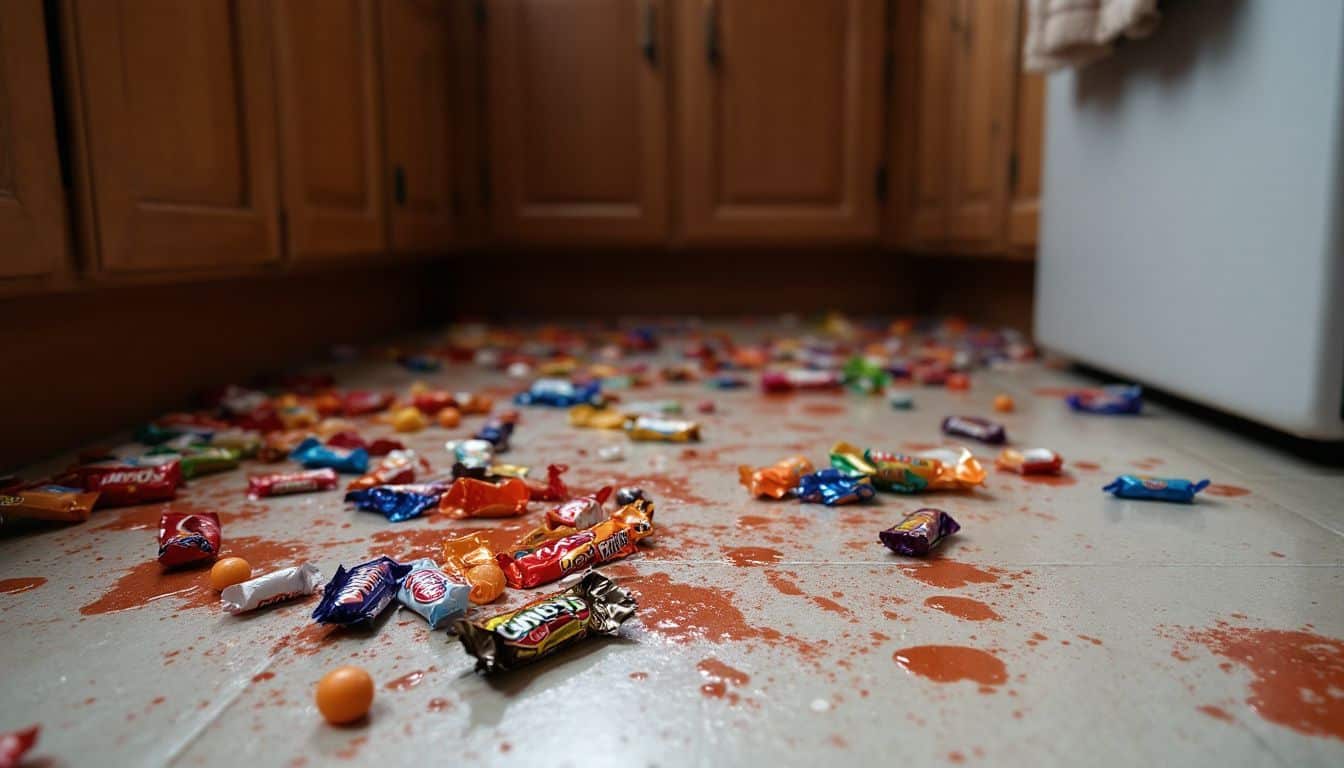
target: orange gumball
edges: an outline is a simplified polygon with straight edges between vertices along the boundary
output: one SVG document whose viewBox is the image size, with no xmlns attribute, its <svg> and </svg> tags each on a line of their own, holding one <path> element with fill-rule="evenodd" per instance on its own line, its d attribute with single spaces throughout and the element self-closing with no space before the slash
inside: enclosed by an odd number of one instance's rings
<svg viewBox="0 0 1344 768">
<path fill-rule="evenodd" d="M 947 376 L 945 384 L 946 388 L 950 390 L 961 391 L 967 390 L 971 387 L 970 377 L 963 373 L 952 373 Z"/>
<path fill-rule="evenodd" d="M 1015 410 L 1015 403 L 1012 397 L 1006 394 L 997 394 L 993 401 L 993 409 L 999 412 L 1011 412 Z"/>
<path fill-rule="evenodd" d="M 322 716 L 330 723 L 337 725 L 351 723 L 365 716 L 370 709 L 374 696 L 374 684 L 370 675 L 363 669 L 352 666 L 343 666 L 332 670 L 322 677 L 316 688 L 315 701 Z"/>
<path fill-rule="evenodd" d="M 230 586 L 241 583 L 250 579 L 252 572 L 251 565 L 245 559 L 237 557 L 227 557 L 217 561 L 211 569 L 210 574 L 210 586 L 217 591 L 221 591 Z"/>
<path fill-rule="evenodd" d="M 461 414 L 456 408 L 450 407 L 445 407 L 438 412 L 437 417 L 438 424 L 442 427 L 447 428 L 455 428 L 460 424 L 461 418 Z"/>
</svg>

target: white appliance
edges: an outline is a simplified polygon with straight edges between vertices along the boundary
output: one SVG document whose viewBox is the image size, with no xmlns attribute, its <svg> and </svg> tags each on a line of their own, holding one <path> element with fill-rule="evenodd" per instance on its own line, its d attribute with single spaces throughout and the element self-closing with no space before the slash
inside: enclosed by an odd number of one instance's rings
<svg viewBox="0 0 1344 768">
<path fill-rule="evenodd" d="M 1049 76 L 1035 333 L 1043 347 L 1098 368 L 1299 436 L 1321 439 L 1344 439 L 1344 0 L 1175 0 L 1163 4 L 1164 20 L 1150 39 L 1123 43 L 1109 59 Z"/>
</svg>

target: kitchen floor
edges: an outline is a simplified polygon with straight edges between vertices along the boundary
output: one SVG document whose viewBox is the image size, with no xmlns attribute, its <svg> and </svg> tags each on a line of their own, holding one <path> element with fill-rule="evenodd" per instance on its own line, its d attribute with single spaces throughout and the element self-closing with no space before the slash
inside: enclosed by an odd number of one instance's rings
<svg viewBox="0 0 1344 768">
<path fill-rule="evenodd" d="M 328 630 L 309 622 L 315 598 L 237 617 L 223 614 L 201 571 L 163 574 L 155 558 L 158 520 L 165 509 L 218 511 L 223 522 L 224 553 L 245 556 L 259 571 L 310 560 L 326 574 L 374 556 L 437 557 L 442 538 L 466 529 L 487 529 L 502 544 L 535 526 L 545 505 L 517 520 L 454 522 L 436 516 L 395 524 L 345 506 L 336 492 L 247 501 L 246 476 L 274 470 L 260 464 L 192 481 L 174 503 L 98 511 L 82 526 L 0 538 L 0 730 L 42 723 L 37 755 L 59 765 L 419 765 L 475 761 L 506 765 L 814 765 L 818 763 L 972 765 L 1344 765 L 1344 471 L 1316 467 L 1152 403 L 1139 418 L 1070 413 L 1059 393 L 1091 382 L 1032 364 L 977 372 L 968 392 L 915 387 L 913 411 L 892 410 L 883 397 L 818 393 L 766 398 L 755 386 L 731 392 L 669 382 L 626 394 L 636 399 L 714 400 L 698 444 L 628 443 L 623 433 L 572 428 L 563 409 L 525 408 L 505 461 L 536 467 L 567 462 L 569 484 L 587 491 L 606 484 L 642 486 L 656 502 L 657 537 L 641 554 L 602 569 L 638 595 L 639 611 L 615 639 L 594 641 L 522 671 L 483 678 L 457 641 L 404 609 L 391 610 L 369 631 Z M 834 441 L 908 451 L 946 443 L 938 424 L 949 413 L 999 418 L 1015 445 L 1052 447 L 1067 460 L 1063 477 L 1032 480 L 990 469 L 986 487 L 972 494 L 889 495 L 844 508 L 752 499 L 738 481 L 737 465 L 764 465 L 798 453 L 823 466 Z M 419 375 L 380 359 L 330 367 L 343 387 L 406 390 L 412 381 L 508 396 L 524 383 L 468 364 Z M 369 721 L 342 729 L 324 724 L 313 704 L 313 686 L 326 670 L 350 662 L 367 668 L 379 685 Z M 878 543 L 877 533 L 921 505 L 950 511 L 963 528 L 929 559 L 898 558 Z M 1115 475 L 1131 471 L 1214 481 L 1193 506 L 1116 499 L 1100 490 Z M 446 471 L 445 439 L 471 435 L 482 417 L 467 417 L 459 429 L 429 428 L 404 440 Z M 1016 413 L 995 415 L 989 403 L 1000 392 L 1015 397 Z M 624 461 L 602 462 L 597 449 L 612 442 L 627 446 Z M 512 589 L 503 602 L 474 611 L 486 616 L 527 598 Z M 674 361 L 681 345 L 671 342 L 655 360 Z M 971 445 L 988 467 L 998 450 Z M 365 438 L 389 433 L 370 421 Z"/>
</svg>

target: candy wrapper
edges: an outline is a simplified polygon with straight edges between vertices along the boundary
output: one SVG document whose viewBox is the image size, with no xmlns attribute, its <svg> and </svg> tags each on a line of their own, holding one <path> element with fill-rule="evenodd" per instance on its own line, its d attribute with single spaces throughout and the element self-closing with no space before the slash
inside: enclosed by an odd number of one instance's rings
<svg viewBox="0 0 1344 768">
<path fill-rule="evenodd" d="M 552 529 L 566 527 L 583 530 L 597 524 L 607 517 L 603 505 L 612 492 L 612 486 L 605 486 L 592 495 L 572 499 L 559 506 L 547 511 L 545 519 L 545 526 Z"/>
<path fill-rule="evenodd" d="M 989 420 L 976 417 L 951 416 L 944 419 L 942 423 L 942 430 L 945 434 L 966 437 L 991 444 L 1004 444 L 1007 440 L 1006 432 L 1003 425 Z"/>
<path fill-rule="evenodd" d="M 282 495 L 320 491 L 334 489 L 338 483 L 338 476 L 333 469 L 318 469 L 292 473 L 280 473 L 248 477 L 248 496 L 255 499 Z"/>
<path fill-rule="evenodd" d="M 452 619 L 464 614 L 469 604 L 469 594 L 472 588 L 464 581 L 456 580 L 446 575 L 432 559 L 420 559 L 410 563 L 411 571 L 402 581 L 397 594 L 399 603 L 423 617 L 432 629 L 438 629 Z"/>
<path fill-rule="evenodd" d="M 444 448 L 453 457 L 455 464 L 460 464 L 474 476 L 478 474 L 482 477 L 493 462 L 495 454 L 494 446 L 488 441 L 476 439 L 447 441 Z"/>
<path fill-rule="evenodd" d="M 847 474 L 838 469 L 830 468 L 802 476 L 793 492 L 804 503 L 820 503 L 831 506 L 867 501 L 875 495 L 875 489 L 867 476 Z"/>
<path fill-rule="evenodd" d="M 764 372 L 761 376 L 762 390 L 768 393 L 780 393 L 798 390 L 832 390 L 839 389 L 843 382 L 841 374 L 831 371 L 800 369 L 791 369 L 783 371 Z"/>
<path fill-rule="evenodd" d="M 959 531 L 961 527 L 952 517 L 942 510 L 931 508 L 922 508 L 906 516 L 900 523 L 879 533 L 880 541 L 891 550 L 899 554 L 909 556 L 923 556 L 941 543 L 943 539 Z"/>
<path fill-rule="evenodd" d="M 82 479 L 83 486 L 86 491 L 98 493 L 98 507 L 126 506 L 173 499 L 181 482 L 180 463 L 174 459 L 163 463 L 146 465 L 118 463 L 107 465 L 85 465 L 78 468 L 77 473 Z"/>
<path fill-rule="evenodd" d="M 579 404 L 570 409 L 568 416 L 570 425 L 581 428 L 612 429 L 622 429 L 627 419 L 627 409 L 600 407 L 587 404 Z"/>
<path fill-rule="evenodd" d="M 221 608 L 231 614 L 237 614 L 270 606 L 315 593 L 323 581 L 319 569 L 310 563 L 281 569 L 226 588 L 221 593 Z"/>
<path fill-rule="evenodd" d="M 161 517 L 159 536 L 158 561 L 169 568 L 213 560 L 219 553 L 221 542 L 221 530 L 218 516 L 212 512 L 186 514 L 166 511 Z"/>
<path fill-rule="evenodd" d="M 412 483 L 416 478 L 417 471 L 429 471 L 430 467 L 429 462 L 420 457 L 412 450 L 396 450 L 387 454 L 375 469 L 347 484 L 347 490 L 361 490 L 383 485 Z"/>
<path fill-rule="evenodd" d="M 1192 503 L 1197 493 L 1205 489 L 1210 483 L 1209 479 L 1193 482 L 1187 479 L 1171 478 L 1162 478 L 1140 475 L 1121 475 L 1102 489 L 1120 498 Z"/>
<path fill-rule="evenodd" d="M 583 403 L 598 405 L 601 400 L 600 384 L 595 381 L 582 384 L 575 384 L 568 379 L 558 378 L 541 378 L 534 381 L 528 390 L 515 396 L 514 401 L 520 405 L 540 405 L 556 407 L 570 407 Z"/>
<path fill-rule="evenodd" d="M 642 537 L 635 526 L 623 519 L 607 519 L 585 529 L 530 550 L 498 554 L 497 559 L 510 586 L 516 588 L 531 588 L 552 582 L 589 567 L 623 558 L 637 551 L 637 540 Z M 652 532 L 651 520 L 638 527 L 647 534 Z"/>
<path fill-rule="evenodd" d="M 323 445 L 316 437 L 309 437 L 295 447 L 289 458 L 299 463 L 307 469 L 328 468 L 340 473 L 363 474 L 368 470 L 369 454 L 365 448 L 346 449 L 334 448 Z"/>
<path fill-rule="evenodd" d="M 537 480 L 528 480 L 524 478 L 527 483 L 532 501 L 563 501 L 569 498 L 570 493 L 562 475 L 569 470 L 568 465 L 560 464 L 552 464 L 547 466 L 547 478 L 545 482 Z"/>
<path fill-rule="evenodd" d="M 367 449 L 370 456 L 385 456 L 395 451 L 406 450 L 405 445 L 399 440 L 391 438 L 377 438 L 368 444 Z"/>
<path fill-rule="evenodd" d="M 468 392 L 458 392 L 453 395 L 458 409 L 462 415 L 479 415 L 489 413 L 494 404 L 493 398 L 483 395 L 479 395 Z"/>
<path fill-rule="evenodd" d="M 487 673 L 512 670 L 553 654 L 590 636 L 617 634 L 622 623 L 635 614 L 636 600 L 630 593 L 602 574 L 593 572 L 568 589 L 536 600 L 514 610 L 479 621 L 458 620 L 455 630 L 466 651 L 477 659 L 476 670 Z"/>
<path fill-rule="evenodd" d="M 291 430 L 287 431 L 274 431 L 267 433 L 257 457 L 262 461 L 272 463 L 286 460 L 291 452 L 309 436 L 306 430 Z"/>
<path fill-rule="evenodd" d="M 754 497 L 765 497 L 781 499 L 792 493 L 803 476 L 816 471 L 813 465 L 806 457 L 794 456 L 782 460 L 770 466 L 753 469 L 745 464 L 738 467 L 740 481 Z"/>
<path fill-rule="evenodd" d="M 190 449 L 181 455 L 180 462 L 183 479 L 190 479 L 201 476 L 235 469 L 239 466 L 240 452 L 231 448 L 216 446 L 209 446 L 196 449 Z"/>
<path fill-rule="evenodd" d="M 698 422 L 641 415 L 627 421 L 625 428 L 630 439 L 641 441 L 694 442 L 700 440 L 700 426 Z"/>
<path fill-rule="evenodd" d="M 24 757 L 36 744 L 41 730 L 40 725 L 35 724 L 28 727 L 6 733 L 0 734 L 0 768 L 19 768 L 24 762 Z"/>
<path fill-rule="evenodd" d="M 412 396 L 412 405 L 426 415 L 433 416 L 445 408 L 456 407 L 456 401 L 452 394 L 446 391 L 425 389 L 413 389 Z"/>
<path fill-rule="evenodd" d="M 339 566 L 331 581 L 325 586 L 322 599 L 311 617 L 318 623 L 348 625 L 371 621 L 379 615 L 395 597 L 401 580 L 410 572 L 412 566 L 400 564 L 388 557 L 383 556 L 346 570 L 344 566 Z"/>
<path fill-rule="evenodd" d="M 61 522 L 80 522 L 88 519 L 99 497 L 98 493 L 61 485 L 48 484 L 29 488 L 15 487 L 0 491 L 0 520 L 21 518 Z"/>
<path fill-rule="evenodd" d="M 862 450 L 850 444 L 842 442 L 832 446 L 830 456 L 832 467 L 847 473 L 868 476 L 876 487 L 885 491 L 900 493 L 914 493 L 939 490 L 967 490 L 983 483 L 987 474 L 983 467 L 968 449 L 937 449 L 916 455 L 909 455 L 872 449 Z"/>
<path fill-rule="evenodd" d="M 447 492 L 440 498 L 439 507 L 441 512 L 453 518 L 483 518 L 512 517 L 525 513 L 530 499 L 530 491 L 525 481 L 517 478 L 509 478 L 497 484 L 468 477 L 463 477 L 455 480 Z"/>
<path fill-rule="evenodd" d="M 1084 390 L 1066 395 L 1066 403 L 1075 411 L 1099 414 L 1133 415 L 1141 413 L 1143 398 L 1142 388 L 1136 385 L 1123 386 L 1117 385 L 1103 388 L 1099 390 Z"/>
<path fill-rule="evenodd" d="M 843 382 L 851 389 L 866 394 L 877 394 L 882 392 L 890 382 L 891 377 L 878 362 L 862 356 L 854 356 L 847 361 L 842 370 Z"/>
<path fill-rule="evenodd" d="M 1063 464 L 1063 458 L 1053 451 L 1045 448 L 1032 448 L 1020 450 L 1008 448 L 1002 451 L 996 461 L 996 465 L 999 469 L 1025 475 L 1057 475 L 1061 473 Z"/>
<path fill-rule="evenodd" d="M 400 522 L 418 517 L 426 511 L 435 507 L 449 485 L 442 483 L 433 484 L 401 485 L 385 485 L 347 492 L 344 499 L 347 503 L 353 503 L 362 511 L 380 512 L 391 522 Z"/>
<path fill-rule="evenodd" d="M 259 433 L 249 430 L 233 428 L 214 433 L 209 444 L 213 447 L 226 448 L 236 451 L 239 459 L 253 458 L 258 455 L 263 443 L 262 437 Z"/>
<path fill-rule="evenodd" d="M 496 554 L 481 534 L 475 533 L 460 537 L 447 539 L 442 544 L 445 571 L 467 582 L 471 588 L 469 599 L 471 603 L 478 605 L 487 604 L 497 599 L 505 589 L 506 579 L 496 559 Z"/>
<path fill-rule="evenodd" d="M 482 440 L 490 443 L 497 454 L 508 450 L 510 438 L 514 430 L 514 422 L 498 417 L 492 417 L 485 422 L 473 437 L 477 440 Z"/>
<path fill-rule="evenodd" d="M 615 492 L 614 499 L 615 503 L 620 506 L 631 504 L 639 500 L 649 500 L 643 489 L 635 486 L 626 486 L 620 488 Z"/>
<path fill-rule="evenodd" d="M 387 392 L 357 391 L 346 392 L 343 398 L 343 410 L 346 416 L 359 416 L 379 412 L 388 408 L 394 400 L 393 394 Z"/>
</svg>

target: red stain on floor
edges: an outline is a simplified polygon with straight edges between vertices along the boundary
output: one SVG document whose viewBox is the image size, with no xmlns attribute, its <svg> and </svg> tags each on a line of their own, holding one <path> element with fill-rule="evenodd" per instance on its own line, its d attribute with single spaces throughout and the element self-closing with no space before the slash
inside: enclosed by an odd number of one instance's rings
<svg viewBox="0 0 1344 768">
<path fill-rule="evenodd" d="M 948 753 L 947 757 L 950 762 L 960 764 L 965 762 L 965 755 L 958 751 L 952 751 Z"/>
<path fill-rule="evenodd" d="M 932 586 L 945 589 L 958 588 L 974 583 L 996 583 L 999 579 L 997 569 L 989 568 L 984 569 L 944 558 L 930 558 L 918 564 L 901 565 L 900 569 L 902 573 Z"/>
<path fill-rule="evenodd" d="M 900 649 L 893 654 L 893 660 L 908 672 L 941 683 L 947 683 L 966 680 L 985 686 L 996 686 L 1007 682 L 1007 671 L 1002 661 L 990 653 L 979 649 L 961 646 L 939 645 L 925 645 Z"/>
<path fill-rule="evenodd" d="M 1036 474 L 1021 475 L 1020 478 L 1023 482 L 1034 485 L 1041 485 L 1055 487 L 1063 487 L 1076 485 L 1077 479 L 1069 473 L 1063 473 L 1058 475 Z"/>
<path fill-rule="evenodd" d="M 773 571 L 767 571 L 766 574 L 767 579 L 774 588 L 782 594 L 790 596 L 802 596 L 805 594 L 794 582 L 787 578 L 783 574 Z"/>
<path fill-rule="evenodd" d="M 1213 628 L 1185 631 L 1184 641 L 1201 644 L 1211 652 L 1243 666 L 1252 676 L 1246 701 L 1262 718 L 1304 734 L 1344 740 L 1344 641 L 1305 631 L 1236 627 L 1219 620 Z"/>
<path fill-rule="evenodd" d="M 270 671 L 264 671 L 255 675 L 251 678 L 253 683 L 260 683 L 272 679 L 276 676 L 274 672 Z"/>
<path fill-rule="evenodd" d="M 1095 462 L 1087 461 L 1074 461 L 1069 463 L 1069 466 L 1076 469 L 1086 471 L 1098 471 L 1101 469 L 1101 465 Z"/>
<path fill-rule="evenodd" d="M 940 610 L 959 618 L 972 621 L 1001 620 L 1001 616 L 985 603 L 969 598 L 945 595 L 929 597 L 923 602 L 927 606 Z"/>
<path fill-rule="evenodd" d="M 764 639 L 778 639 L 780 634 L 772 629 L 755 626 L 747 621 L 734 603 L 735 594 L 728 590 L 673 582 L 666 572 L 630 578 L 622 584 L 636 594 L 639 607 L 637 617 L 647 629 L 673 642 L 682 643 L 703 640 L 717 643 L 731 640 Z"/>
<path fill-rule="evenodd" d="M 1233 485 L 1215 483 L 1210 485 L 1205 489 L 1204 493 L 1213 496 L 1231 498 L 1246 496 L 1252 492 L 1249 489 Z"/>
<path fill-rule="evenodd" d="M 635 671 L 628 674 L 629 679 L 637 681 L 642 681 L 648 679 L 648 673 L 641 671 Z"/>
<path fill-rule="evenodd" d="M 1210 717 L 1230 723 L 1235 721 L 1232 715 L 1225 710 L 1219 707 L 1211 705 L 1197 706 L 1197 710 Z"/>
<path fill-rule="evenodd" d="M 1286 555 L 1280 552 L 1276 551 L 1271 551 L 1269 554 L 1274 557 L 1279 558 L 1286 558 Z"/>
<path fill-rule="evenodd" d="M 20 577 L 0 580 L 0 594 L 16 594 L 35 589 L 47 583 L 47 579 L 43 577 Z"/>
<path fill-rule="evenodd" d="M 700 687 L 703 696 L 715 698 L 726 698 L 733 704 L 738 703 L 739 697 L 737 693 L 729 690 L 729 686 L 739 687 L 747 684 L 750 679 L 749 675 L 714 658 L 705 658 L 696 665 L 705 681 Z"/>
<path fill-rule="evenodd" d="M 717 503 L 692 491 L 696 484 L 693 475 L 685 476 L 672 474 L 665 472 L 650 472 L 643 474 L 631 474 L 612 471 L 595 464 L 593 470 L 588 472 L 587 476 L 596 478 L 604 485 L 611 485 L 617 487 L 635 486 L 644 489 L 655 503 L 660 505 L 667 501 L 685 504 L 694 504 L 709 507 Z M 575 468 L 576 473 L 582 468 Z"/>
<path fill-rule="evenodd" d="M 842 403 L 822 402 L 806 402 L 802 407 L 802 410 L 809 415 L 817 415 L 821 416 L 834 415 L 846 413 L 848 409 L 846 405 Z"/>
<path fill-rule="evenodd" d="M 1092 637 L 1085 635 L 1080 634 L 1076 636 L 1079 637 L 1078 638 L 1089 642 L 1094 645 L 1099 646 L 1103 645 L 1103 641 L 1098 638 Z"/>
<path fill-rule="evenodd" d="M 846 616 L 852 616 L 851 612 L 841 604 L 829 598 L 821 596 L 814 596 L 809 599 L 816 605 L 826 611 Z"/>
<path fill-rule="evenodd" d="M 393 691 L 406 691 L 412 689 L 420 684 L 428 673 L 435 671 L 435 667 L 432 666 L 424 670 L 415 670 L 392 680 L 386 683 L 384 687 L 388 690 Z"/>
<path fill-rule="evenodd" d="M 440 697 L 430 698 L 427 704 L 427 711 L 437 713 L 452 710 L 454 705 L 451 700 Z"/>
<path fill-rule="evenodd" d="M 744 567 L 777 563 L 783 555 L 777 550 L 763 547 L 736 547 L 725 550 L 724 554 L 735 566 Z"/>
</svg>

